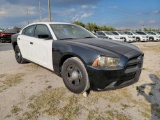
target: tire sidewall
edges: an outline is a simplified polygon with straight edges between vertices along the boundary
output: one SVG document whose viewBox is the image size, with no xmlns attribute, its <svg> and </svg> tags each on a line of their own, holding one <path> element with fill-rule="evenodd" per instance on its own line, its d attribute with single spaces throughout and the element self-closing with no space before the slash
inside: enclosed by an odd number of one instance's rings
<svg viewBox="0 0 160 120">
<path fill-rule="evenodd" d="M 88 74 L 84 65 L 77 57 L 72 57 L 74 58 L 70 58 L 65 61 L 62 67 L 62 77 L 65 85 L 71 92 L 79 94 L 80 93 L 82 93 L 88 90 L 90 86 L 89 83 Z M 68 67 L 69 66 L 72 65 L 78 68 L 82 75 L 82 80 L 80 81 L 80 85 L 77 86 L 71 85 L 72 84 L 68 82 L 66 71 Z"/>
<path fill-rule="evenodd" d="M 15 47 L 15 56 L 16 60 L 18 63 L 22 63 L 22 59 L 23 59 L 19 48 L 17 44 Z M 17 55 L 17 51 L 19 51 L 20 55 L 18 59 Z"/>
</svg>

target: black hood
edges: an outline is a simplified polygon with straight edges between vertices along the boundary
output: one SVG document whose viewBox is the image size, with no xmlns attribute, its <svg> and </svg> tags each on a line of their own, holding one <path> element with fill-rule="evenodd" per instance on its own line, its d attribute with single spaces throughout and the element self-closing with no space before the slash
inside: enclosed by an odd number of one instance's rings
<svg viewBox="0 0 160 120">
<path fill-rule="evenodd" d="M 103 39 L 97 38 L 89 38 L 91 39 L 86 39 L 70 40 L 66 40 L 66 42 L 74 45 L 82 46 L 86 46 L 92 48 L 94 48 L 94 50 L 100 51 L 100 49 L 103 49 L 108 50 L 112 52 L 120 54 L 124 54 L 130 51 L 135 50 L 138 52 L 138 51 L 140 52 L 139 48 L 135 46 L 128 43 L 116 41 L 114 40 Z"/>
</svg>

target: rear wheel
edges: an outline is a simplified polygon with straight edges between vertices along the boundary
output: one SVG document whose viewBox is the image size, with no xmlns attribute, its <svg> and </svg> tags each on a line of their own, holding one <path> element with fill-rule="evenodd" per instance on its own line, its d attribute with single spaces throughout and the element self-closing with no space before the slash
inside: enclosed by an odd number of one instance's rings
<svg viewBox="0 0 160 120">
<path fill-rule="evenodd" d="M 90 87 L 89 78 L 88 79 L 88 74 L 84 65 L 80 59 L 76 57 L 73 57 L 68 59 L 63 63 L 62 70 L 62 77 L 65 85 L 71 92 L 79 94 L 80 93 L 86 92 Z"/>
<path fill-rule="evenodd" d="M 27 63 L 26 62 L 22 56 L 22 55 L 18 46 L 17 44 L 15 47 L 15 57 L 17 62 L 21 64 Z"/>
</svg>

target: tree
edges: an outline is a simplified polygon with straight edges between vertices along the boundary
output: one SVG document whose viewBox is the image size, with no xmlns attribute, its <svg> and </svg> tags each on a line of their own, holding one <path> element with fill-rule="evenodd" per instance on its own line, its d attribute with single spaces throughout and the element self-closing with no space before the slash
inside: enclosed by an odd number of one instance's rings
<svg viewBox="0 0 160 120">
<path fill-rule="evenodd" d="M 94 23 L 87 23 L 86 28 L 87 29 L 91 31 L 98 30 L 98 26 Z"/>
<path fill-rule="evenodd" d="M 81 22 L 77 21 L 74 21 L 73 24 L 79 25 L 85 28 L 85 24 Z"/>
<path fill-rule="evenodd" d="M 13 29 L 13 30 L 20 31 L 22 29 L 18 27 L 16 25 Z"/>
</svg>

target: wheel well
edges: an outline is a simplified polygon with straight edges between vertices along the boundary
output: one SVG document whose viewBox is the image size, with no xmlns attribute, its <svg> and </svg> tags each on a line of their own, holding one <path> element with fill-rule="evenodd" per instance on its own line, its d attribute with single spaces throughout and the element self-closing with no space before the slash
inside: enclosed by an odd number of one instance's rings
<svg viewBox="0 0 160 120">
<path fill-rule="evenodd" d="M 15 47 L 17 44 L 17 42 L 14 42 L 13 45 L 14 50 L 15 48 Z"/>
<path fill-rule="evenodd" d="M 65 60 L 69 59 L 67 58 L 76 57 L 72 55 L 66 55 L 62 57 L 59 65 L 60 71 L 61 73 L 61 68 Z"/>
</svg>

